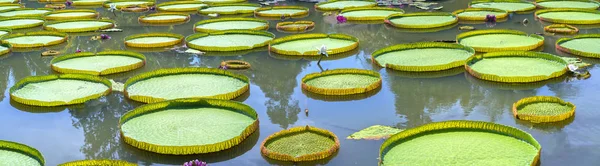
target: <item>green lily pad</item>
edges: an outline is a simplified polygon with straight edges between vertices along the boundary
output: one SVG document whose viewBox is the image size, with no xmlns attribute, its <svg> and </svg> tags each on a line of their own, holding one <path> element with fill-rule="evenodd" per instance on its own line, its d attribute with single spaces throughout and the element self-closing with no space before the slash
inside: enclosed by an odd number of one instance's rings
<svg viewBox="0 0 600 166">
<path fill-rule="evenodd" d="M 99 6 L 105 3 L 106 2 L 110 1 L 108 0 L 70 0 L 74 3 L 71 4 L 74 6 Z"/>
<path fill-rule="evenodd" d="M 3 11 L 13 9 L 22 8 L 22 6 L 20 4 L 0 4 L 0 11 Z M 1 3 L 1 0 L 0 2 Z"/>
<path fill-rule="evenodd" d="M 304 7 L 296 6 L 276 6 L 274 7 L 264 7 L 256 9 L 254 12 L 256 16 L 265 17 L 276 17 L 278 18 L 282 16 L 291 17 L 305 16 L 308 15 L 309 9 Z"/>
<path fill-rule="evenodd" d="M 496 52 L 484 54 L 480 57 L 477 57 L 468 62 L 466 66 L 468 71 L 474 76 L 484 80 L 502 82 L 534 82 L 546 80 L 561 76 L 567 72 L 567 62 L 560 58 L 554 55 L 545 53 L 521 51 L 506 51 L 504 52 Z"/>
<path fill-rule="evenodd" d="M 535 16 L 541 20 L 544 21 L 556 23 L 573 24 L 600 24 L 600 11 L 581 9 L 546 9 L 542 10 L 536 11 Z"/>
<path fill-rule="evenodd" d="M 578 0 L 536 0 L 537 7 L 538 6 L 544 8 L 566 8 L 585 9 L 596 9 L 600 7 L 599 3 L 594 1 Z"/>
<path fill-rule="evenodd" d="M 13 48 L 25 48 L 42 47 L 54 45 L 62 43 L 66 41 L 67 35 L 63 33 L 54 32 L 46 31 L 35 31 L 37 32 L 21 33 L 15 33 L 6 36 L 2 39 L 2 43 L 6 43 L 11 44 Z"/>
<path fill-rule="evenodd" d="M 326 130 L 308 126 L 304 127 L 296 127 L 274 133 L 264 140 L 261 146 L 261 151 L 263 155 L 273 159 L 285 161 L 292 161 L 296 162 L 301 161 L 309 161 L 326 158 L 336 152 L 339 148 L 339 141 L 336 135 Z"/>
<path fill-rule="evenodd" d="M 376 63 L 380 66 L 402 71 L 422 72 L 429 71 L 438 71 L 445 70 L 461 66 L 463 66 L 467 60 L 475 54 L 475 51 L 471 48 L 456 44 L 443 43 L 439 42 L 422 42 L 420 43 L 401 44 L 384 48 L 373 53 L 372 56 Z"/>
<path fill-rule="evenodd" d="M 204 14 L 210 14 L 214 13 L 221 14 L 236 14 L 253 13 L 256 9 L 260 8 L 260 5 L 252 4 L 222 4 L 218 5 L 212 5 L 206 8 L 202 9 L 199 10 L 199 13 Z"/>
<path fill-rule="evenodd" d="M 194 1 L 173 1 L 171 2 L 165 2 L 157 5 L 157 9 L 160 11 L 165 11 L 170 12 L 168 11 L 177 12 L 183 12 L 196 11 L 199 9 L 209 5 L 200 2 Z"/>
<path fill-rule="evenodd" d="M 362 139 L 369 140 L 375 140 L 384 139 L 404 130 L 392 127 L 379 125 L 374 125 L 354 133 L 347 137 L 346 139 L 351 139 L 358 140 Z"/>
<path fill-rule="evenodd" d="M 112 5 L 116 5 L 116 9 L 120 9 L 124 7 L 133 6 L 144 5 L 149 6 L 154 5 L 155 1 L 153 0 L 148 0 L 144 1 L 144 0 L 139 1 L 133 0 L 113 0 L 108 2 L 103 5 L 105 8 L 109 8 L 111 4 Z"/>
<path fill-rule="evenodd" d="M 136 52 L 124 51 L 105 51 L 97 53 L 77 53 L 68 55 L 64 55 L 53 59 L 51 62 L 51 68 L 56 71 L 62 73 L 75 73 L 97 75 L 107 75 L 136 69 L 143 66 L 145 63 L 145 56 Z"/>
<path fill-rule="evenodd" d="M 387 17 L 393 14 L 405 13 L 404 12 L 404 11 L 400 9 L 391 8 L 383 7 L 365 7 L 361 8 L 356 8 L 346 9 L 341 11 L 340 14 L 347 18 L 350 21 L 375 21 L 377 20 L 382 21 Z"/>
<path fill-rule="evenodd" d="M 212 4 L 230 3 L 237 3 L 246 2 L 246 0 L 199 0 L 200 2 Z"/>
<path fill-rule="evenodd" d="M 30 28 L 40 26 L 44 23 L 44 20 L 42 18 L 32 17 L 14 17 L 12 18 L 0 19 L 0 28 L 20 29 L 26 28 Z"/>
<path fill-rule="evenodd" d="M 137 166 L 137 164 L 126 162 L 128 161 L 114 160 L 79 160 L 77 161 L 73 161 L 57 165 L 60 166 Z"/>
<path fill-rule="evenodd" d="M 561 99 L 557 97 L 549 96 L 534 96 L 532 97 L 524 98 L 520 100 L 513 105 L 513 114 L 517 119 L 527 120 L 531 121 L 535 123 L 550 122 L 556 122 L 564 120 L 569 118 L 573 116 L 575 112 L 575 105 L 569 102 L 566 102 Z"/>
<path fill-rule="evenodd" d="M 581 56 L 589 57 L 594 58 L 600 58 L 600 48 L 596 47 L 600 42 L 600 35 L 594 34 L 587 34 L 583 35 L 579 35 L 572 38 L 562 38 L 557 41 L 556 45 L 559 50 L 573 54 Z"/>
<path fill-rule="evenodd" d="M 18 9 L 14 9 L 0 12 L 0 17 L 11 17 L 28 16 L 41 16 L 49 12 L 52 12 L 49 10 L 40 9 L 26 8 L 16 8 Z"/>
<path fill-rule="evenodd" d="M 44 16 L 45 19 L 50 20 L 56 20 L 75 19 L 95 18 L 99 15 L 95 10 L 79 9 L 70 9 L 68 10 L 61 10 L 55 11 L 48 13 Z"/>
<path fill-rule="evenodd" d="M 135 147 L 158 153 L 167 154 L 178 154 L 176 155 L 207 153 L 214 152 L 230 148 L 240 143 L 258 128 L 258 118 L 256 112 L 250 107 L 244 104 L 232 101 L 212 99 L 180 99 L 144 105 L 139 107 L 122 116 L 120 123 L 120 129 L 125 141 Z"/>
<path fill-rule="evenodd" d="M 191 48 L 203 51 L 236 51 L 253 49 L 254 48 L 266 46 L 275 36 L 271 33 L 266 31 L 246 30 L 226 30 L 212 33 L 198 33 L 191 35 L 186 38 L 187 45 Z"/>
<path fill-rule="evenodd" d="M 154 102 L 173 99 L 186 98 L 194 98 L 203 97 L 225 99 L 232 99 L 237 97 L 247 91 L 249 87 L 247 77 L 218 69 L 204 68 L 175 68 L 173 69 L 160 69 L 155 71 L 142 74 L 129 79 L 126 83 L 125 88 L 125 92 L 130 99 L 142 102 Z"/>
<path fill-rule="evenodd" d="M 152 24 L 174 24 L 183 23 L 187 22 L 190 18 L 190 15 L 186 14 L 178 13 L 165 12 L 161 13 L 157 13 L 149 14 L 145 16 L 141 16 L 138 18 L 139 22 L 143 23 Z"/>
<path fill-rule="evenodd" d="M 319 94 L 326 95 L 346 95 L 366 93 L 370 91 L 378 88 L 381 84 L 381 78 L 379 73 L 367 70 L 355 69 L 335 69 L 317 73 L 313 73 L 309 74 L 302 78 L 302 88 L 308 91 Z"/>
<path fill-rule="evenodd" d="M 23 165 L 30 166 L 43 166 L 45 161 L 41 153 L 37 150 L 29 146 L 14 142 L 0 140 L 0 165 L 11 166 Z"/>
<path fill-rule="evenodd" d="M 320 56 L 317 49 L 324 45 L 327 47 L 327 53 L 332 54 L 336 54 L 350 51 L 354 49 L 358 46 L 358 39 L 354 38 L 354 37 L 342 34 L 300 34 L 296 35 L 292 35 L 281 38 L 276 39 L 271 42 L 270 49 L 274 52 L 280 54 L 288 55 L 305 56 Z"/>
<path fill-rule="evenodd" d="M 245 29 L 246 30 L 268 30 L 268 22 L 263 20 L 252 18 L 221 18 L 219 19 L 212 19 L 200 21 L 195 24 L 195 30 L 199 32 L 211 32 L 223 30 Z"/>
<path fill-rule="evenodd" d="M 331 0 L 333 1 L 322 2 L 315 5 L 317 10 L 341 10 L 349 8 L 364 7 L 376 6 L 378 4 L 374 1 L 350 0 Z"/>
<path fill-rule="evenodd" d="M 22 104 L 41 106 L 55 106 L 77 104 L 83 103 L 88 100 L 98 98 L 111 92 L 111 86 L 109 81 L 102 78 L 89 75 L 73 74 L 64 74 L 62 75 L 32 76 L 24 78 L 11 88 L 10 93 L 12 99 Z"/>
<path fill-rule="evenodd" d="M 524 32 L 511 30 L 492 29 L 490 30 L 476 30 L 462 33 L 457 36 L 458 43 L 467 46 L 474 48 L 476 51 L 481 52 L 506 51 L 513 50 L 520 50 L 524 51 L 533 50 L 543 45 L 544 37 L 537 35 L 528 35 Z"/>
<path fill-rule="evenodd" d="M 511 127 L 487 122 L 467 121 L 447 121 L 443 122 L 430 123 L 419 127 L 406 130 L 394 135 L 385 141 L 380 149 L 380 165 L 384 166 L 407 165 L 495 165 L 499 163 L 507 165 L 535 165 L 539 159 L 539 154 L 541 147 L 537 141 L 530 135 L 518 129 Z"/>
<path fill-rule="evenodd" d="M 537 7 L 534 4 L 529 2 L 517 0 L 474 0 L 470 5 L 470 7 L 475 8 L 491 8 L 503 10 L 510 12 L 524 12 L 533 10 Z"/>
<path fill-rule="evenodd" d="M 46 23 L 44 26 L 44 29 L 49 30 L 61 32 L 91 32 L 100 30 L 107 29 L 114 27 L 114 23 L 112 21 L 104 20 L 85 19 L 82 19 L 78 20 L 74 20 L 62 21 Z"/>
<path fill-rule="evenodd" d="M 388 23 L 395 27 L 401 28 L 414 29 L 425 29 L 442 27 L 452 25 L 458 22 L 458 18 L 454 15 L 450 13 L 434 12 L 417 12 L 419 13 L 397 14 L 393 14 L 386 18 L 387 22 Z"/>
</svg>

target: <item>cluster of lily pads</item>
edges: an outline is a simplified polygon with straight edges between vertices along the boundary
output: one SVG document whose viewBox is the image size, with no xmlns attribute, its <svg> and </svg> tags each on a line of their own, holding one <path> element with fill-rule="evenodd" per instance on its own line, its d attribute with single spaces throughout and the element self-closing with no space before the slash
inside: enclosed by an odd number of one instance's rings
<svg viewBox="0 0 600 166">
<path fill-rule="evenodd" d="M 212 68 L 169 68 L 143 73 L 130 78 L 121 86 L 114 86 L 115 82 L 100 76 L 139 69 L 147 63 L 143 54 L 132 51 L 104 51 L 99 52 L 79 52 L 55 57 L 51 62 L 51 69 L 62 74 L 27 77 L 17 82 L 10 90 L 11 99 L 22 104 L 46 107 L 79 104 L 99 98 L 115 91 L 122 91 L 127 98 L 146 104 L 129 111 L 120 118 L 119 127 L 123 141 L 136 148 L 160 154 L 181 155 L 210 153 L 229 149 L 241 143 L 259 128 L 258 114 L 252 107 L 232 100 L 250 91 L 249 77 L 231 71 Z M 306 58 L 338 55 L 356 50 L 360 43 L 358 38 L 344 34 L 304 33 L 319 25 L 309 21 L 279 22 L 276 28 L 283 31 L 302 33 L 278 38 L 268 30 L 270 20 L 285 20 L 289 18 L 303 18 L 309 15 L 309 8 L 294 6 L 263 6 L 232 0 L 180 1 L 157 4 L 148 0 L 136 0 L 86 1 L 74 0 L 65 2 L 65 6 L 101 5 L 111 11 L 136 12 L 155 10 L 160 12 L 138 17 L 140 24 L 179 24 L 189 21 L 191 12 L 213 17 L 225 15 L 237 16 L 251 14 L 257 18 L 222 18 L 199 21 L 193 28 L 196 33 L 186 37 L 170 33 L 147 33 L 128 36 L 123 41 L 125 46 L 137 48 L 171 47 L 183 43 L 191 49 L 202 51 L 228 52 L 267 47 L 271 53 Z M 371 54 L 373 63 L 379 67 L 406 72 L 435 72 L 463 68 L 474 77 L 484 80 L 509 83 L 525 83 L 542 81 L 562 76 L 579 67 L 559 56 L 535 51 L 544 45 L 544 36 L 512 30 L 492 29 L 468 31 L 457 35 L 455 43 L 432 42 L 405 43 L 382 48 Z M 347 138 L 352 139 L 375 139 L 388 138 L 381 146 L 379 154 L 381 165 L 415 165 L 446 164 L 448 156 L 471 153 L 452 162 L 484 165 L 486 159 L 494 158 L 507 165 L 534 165 L 539 161 L 541 146 L 530 134 L 515 128 L 488 122 L 468 121 L 445 121 L 404 130 L 383 126 L 370 127 Z M 600 24 L 600 12 L 591 9 L 599 8 L 597 2 L 539 0 L 534 3 L 512 0 L 478 0 L 471 2 L 470 8 L 452 12 L 424 12 L 406 13 L 400 9 L 378 6 L 376 1 L 338 0 L 316 3 L 315 9 L 325 12 L 339 12 L 335 17 L 341 23 L 365 22 L 379 24 L 383 23 L 402 29 L 435 29 L 453 27 L 462 21 L 493 22 L 509 19 L 509 13 L 534 11 L 536 7 L 547 8 L 535 12 L 536 17 L 542 21 L 565 24 Z M 16 5 L 7 5 L 0 12 L 0 29 L 4 33 L 0 53 L 5 54 L 16 48 L 46 47 L 66 42 L 72 33 L 104 31 L 115 27 L 115 22 L 109 19 L 98 19 L 99 14 L 93 10 L 71 9 L 60 10 L 48 9 L 31 9 Z M 312 126 L 300 126 L 277 132 L 267 137 L 260 146 L 261 154 L 272 159 L 297 162 L 329 158 L 339 150 L 340 144 L 337 136 L 330 131 Z M 301 79 L 302 89 L 308 93 L 329 96 L 343 96 L 372 93 L 382 86 L 382 77 L 378 72 L 364 69 L 335 69 L 308 74 Z M 517 101 L 513 107 L 514 118 L 541 123 L 565 120 L 574 115 L 575 105 L 554 97 L 538 96 Z M 558 39 L 556 49 L 581 56 L 600 58 L 600 50 L 594 45 L 600 41 L 599 33 Z M 28 146 L 12 142 L 0 141 L 0 155 L 18 156 L 0 164 L 44 165 L 45 161 L 40 152 Z M 85 160 L 66 163 L 61 165 L 136 165 L 125 161 L 103 160 Z M 243 61 L 223 61 L 224 68 L 250 68 L 250 64 Z M 433 3 L 407 2 L 407 6 L 415 6 L 421 9 L 442 9 Z M 22 33 L 11 33 L 13 29 L 33 28 L 41 25 L 46 31 Z M 548 27 L 560 32 L 577 28 L 569 25 Z M 204 166 L 205 162 L 194 160 L 183 165 Z M 390 5 L 404 5 L 404 1 L 392 1 Z M 433 151 L 438 152 L 426 158 L 421 157 Z M 98 39 L 109 39 L 109 35 L 100 35 Z"/>
</svg>

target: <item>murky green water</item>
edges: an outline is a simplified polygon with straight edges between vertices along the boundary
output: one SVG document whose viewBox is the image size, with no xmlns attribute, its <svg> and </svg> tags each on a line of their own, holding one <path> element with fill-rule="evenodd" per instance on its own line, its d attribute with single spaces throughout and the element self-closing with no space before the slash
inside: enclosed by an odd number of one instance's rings
<svg viewBox="0 0 600 166">
<path fill-rule="evenodd" d="M 382 25 L 346 24 L 336 24 L 334 16 L 324 17 L 312 9 L 313 3 L 298 3 L 311 9 L 310 16 L 304 18 L 317 22 L 313 32 L 328 33 L 343 33 L 358 37 L 361 41 L 360 48 L 353 54 L 338 59 L 320 62 L 324 69 L 348 68 L 360 68 L 379 71 L 383 78 L 383 86 L 377 93 L 365 98 L 360 96 L 343 100 L 320 97 L 304 93 L 299 85 L 300 79 L 307 74 L 320 71 L 315 61 L 291 59 L 270 55 L 265 48 L 250 52 L 229 54 L 225 56 L 180 54 L 173 51 L 151 52 L 141 50 L 148 58 L 147 66 L 134 71 L 107 77 L 122 82 L 137 74 L 161 68 L 196 66 L 207 67 L 217 67 L 222 60 L 236 59 L 245 60 L 252 64 L 252 69 L 236 72 L 249 76 L 251 83 L 250 92 L 237 100 L 250 105 L 259 113 L 260 129 L 240 145 L 222 152 L 202 155 L 182 156 L 159 155 L 131 147 L 120 140 L 118 121 L 121 115 L 142 104 L 124 98 L 123 94 L 117 92 L 82 105 L 54 108 L 41 108 L 25 106 L 11 101 L 7 90 L 18 80 L 33 75 L 56 74 L 48 67 L 52 57 L 40 57 L 42 51 L 16 52 L 0 57 L 0 118 L 0 139 L 23 143 L 38 149 L 43 153 L 48 165 L 56 165 L 68 161 L 84 159 L 120 159 L 144 165 L 179 165 L 194 158 L 206 161 L 214 165 L 288 165 L 293 163 L 277 162 L 261 156 L 259 146 L 263 139 L 277 131 L 294 126 L 311 125 L 333 131 L 341 140 L 341 150 L 329 159 L 303 164 L 352 165 L 377 165 L 378 151 L 382 141 L 358 141 L 342 139 L 352 133 L 369 126 L 378 124 L 407 128 L 438 121 L 462 119 L 488 121 L 517 127 L 532 134 L 542 144 L 541 165 L 597 165 L 600 161 L 600 112 L 596 110 L 600 104 L 599 70 L 596 64 L 590 71 L 593 76 L 586 80 L 567 82 L 564 78 L 522 86 L 510 86 L 477 80 L 458 69 L 432 75 L 418 75 L 389 71 L 371 65 L 370 55 L 373 51 L 393 44 L 437 40 L 451 40 L 460 32 L 457 27 L 438 32 L 426 33 L 411 33 Z M 116 17 L 101 8 L 96 8 L 101 14 L 115 19 L 124 32 L 108 34 L 113 38 L 106 41 L 90 41 L 90 34 L 71 37 L 68 43 L 53 48 L 73 53 L 77 47 L 85 51 L 99 51 L 111 49 L 127 49 L 123 43 L 123 37 L 134 34 L 152 32 L 169 32 L 189 35 L 193 33 L 193 23 L 207 18 L 194 14 L 191 21 L 185 24 L 173 26 L 141 26 L 137 20 L 139 13 L 117 13 Z M 575 117 L 565 122 L 542 125 L 536 125 L 515 119 L 510 111 L 513 103 L 522 98 L 537 95 L 548 95 L 557 96 L 575 104 L 577 108 Z M 498 23 L 494 28 L 516 29 L 530 33 L 543 32 L 543 26 L 549 24 L 536 21 L 532 13 L 517 15 L 505 22 Z M 448 12 L 467 7 L 468 1 L 464 0 L 440 1 L 446 7 L 442 10 Z M 555 53 L 554 43 L 561 36 L 546 36 L 544 52 Z M 281 37 L 289 34 L 276 32 L 275 25 L 278 21 L 271 21 L 270 31 Z M 598 28 L 583 28 L 580 33 L 600 33 Z M 43 7 L 36 2 L 26 1 L 28 7 Z M 517 23 L 525 18 L 531 20 L 527 26 Z M 485 24 L 472 25 L 479 29 L 488 29 Z M 598 64 L 600 60 L 586 59 L 588 63 Z M 311 111 L 307 117 L 303 112 L 307 107 Z M 36 31 L 41 28 L 25 30 Z M 416 9 L 405 9 L 410 12 Z"/>
</svg>

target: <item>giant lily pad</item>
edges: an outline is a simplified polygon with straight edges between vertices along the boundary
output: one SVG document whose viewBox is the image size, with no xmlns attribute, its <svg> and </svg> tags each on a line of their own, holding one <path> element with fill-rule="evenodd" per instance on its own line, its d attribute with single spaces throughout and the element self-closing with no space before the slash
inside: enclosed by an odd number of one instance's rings
<svg viewBox="0 0 600 166">
<path fill-rule="evenodd" d="M 390 68 L 395 70 L 416 72 L 433 71 L 440 71 L 462 66 L 476 53 L 472 48 L 457 44 L 453 44 L 437 42 L 423 42 L 421 43 L 401 44 L 392 46 L 376 51 L 372 54 L 375 63 L 382 67 Z"/>
<path fill-rule="evenodd" d="M 3 11 L 13 9 L 21 8 L 24 7 L 20 4 L 2 4 L 0 0 L 0 11 Z"/>
<path fill-rule="evenodd" d="M 544 10 L 540 10 L 535 12 L 535 16 L 539 19 L 543 21 L 556 23 L 571 24 L 600 24 L 600 11 L 593 10 L 579 9 L 546 9 Z"/>
<path fill-rule="evenodd" d="M 404 11 L 400 9 L 384 7 L 363 7 L 359 8 L 355 8 L 345 9 L 340 12 L 340 14 L 347 18 L 347 20 L 352 21 L 382 21 L 387 17 L 393 14 L 400 14 L 404 13 Z"/>
<path fill-rule="evenodd" d="M 248 78 L 245 76 L 236 74 L 223 70 L 207 68 L 173 68 L 171 69 L 162 69 L 138 75 L 129 79 L 125 84 L 125 93 L 127 97 L 134 100 L 147 103 L 173 99 L 196 97 L 206 97 L 222 99 L 233 99 L 248 91 L 249 87 Z"/>
<path fill-rule="evenodd" d="M 14 8 L 16 9 L 12 9 L 1 11 L 0 13 L 0 17 L 13 17 L 32 16 L 41 16 L 47 13 L 52 11 L 52 9 L 42 8 L 38 9 L 30 8 Z"/>
<path fill-rule="evenodd" d="M 307 31 L 315 27 L 315 23 L 311 21 L 297 21 L 295 22 L 278 22 L 276 27 L 278 31 L 279 30 L 287 32 L 302 32 Z"/>
<path fill-rule="evenodd" d="M 566 8 L 585 9 L 596 9 L 600 7 L 599 3 L 595 1 L 585 0 L 536 0 L 535 4 L 539 7 L 542 8 Z"/>
<path fill-rule="evenodd" d="M 126 162 L 128 161 L 116 160 L 80 160 L 76 161 L 73 161 L 57 165 L 60 166 L 137 166 L 137 164 Z"/>
<path fill-rule="evenodd" d="M 265 17 L 276 17 L 278 18 L 282 16 L 289 17 L 296 17 L 307 16 L 309 11 L 309 9 L 304 7 L 296 6 L 277 6 L 273 7 L 265 7 L 256 9 L 254 12 L 256 16 Z"/>
<path fill-rule="evenodd" d="M 270 51 L 280 54 L 286 55 L 305 56 L 320 56 L 320 55 L 317 49 L 324 45 L 327 47 L 327 54 L 337 54 L 341 53 L 348 52 L 357 48 L 359 43 L 358 39 L 354 37 L 342 34 L 297 34 L 275 39 L 269 45 Z"/>
<path fill-rule="evenodd" d="M 43 25 L 44 21 L 44 19 L 39 17 L 11 17 L 7 18 L 0 18 L 0 28 L 19 29 L 30 28 L 39 26 Z"/>
<path fill-rule="evenodd" d="M 551 54 L 537 52 L 519 51 L 505 51 L 501 52 L 497 52 L 487 53 L 472 59 L 465 66 L 468 72 L 475 77 L 485 80 L 499 82 L 521 83 L 543 81 L 561 76 L 567 72 L 567 62 L 561 58 Z"/>
<path fill-rule="evenodd" d="M 268 22 L 264 20 L 252 18 L 222 18 L 218 19 L 211 19 L 200 21 L 195 24 L 195 31 L 199 32 L 203 32 L 205 33 L 218 31 L 225 30 L 235 30 L 233 29 L 242 30 L 267 30 L 269 26 Z"/>
<path fill-rule="evenodd" d="M 350 8 L 363 7 L 372 7 L 377 6 L 377 2 L 370 0 L 330 0 L 332 1 L 328 1 L 317 3 L 315 6 L 316 9 L 325 11 L 336 10 L 341 10 Z"/>
<path fill-rule="evenodd" d="M 106 79 L 90 75 L 76 74 L 65 74 L 61 75 L 31 76 L 23 79 L 16 83 L 10 90 L 11 99 L 22 104 L 38 106 L 54 106 L 78 104 L 83 103 L 89 100 L 98 98 L 111 92 L 111 83 Z"/>
<path fill-rule="evenodd" d="M 486 16 L 489 15 L 494 15 L 498 20 L 507 19 L 508 15 L 508 12 L 503 10 L 488 8 L 470 8 L 466 9 L 463 9 L 452 12 L 460 19 L 458 20 L 473 21 L 486 21 Z"/>
<path fill-rule="evenodd" d="M 556 48 L 561 51 L 581 56 L 589 57 L 594 58 L 600 58 L 600 48 L 596 46 L 600 44 L 600 34 L 585 34 L 583 35 L 579 35 L 572 38 L 562 38 L 558 40 L 556 44 Z"/>
<path fill-rule="evenodd" d="M 208 6 L 207 5 L 201 2 L 195 1 L 173 1 L 171 2 L 167 2 L 161 3 L 157 5 L 157 9 L 160 11 L 175 12 L 185 12 L 196 11 L 201 8 L 204 7 Z"/>
<path fill-rule="evenodd" d="M 51 61 L 51 68 L 56 71 L 62 73 L 75 73 L 97 75 L 105 75 L 133 70 L 142 67 L 145 63 L 146 57 L 142 54 L 129 51 L 102 51 L 104 52 L 93 53 L 85 52 L 66 55 L 55 58 Z"/>
<path fill-rule="evenodd" d="M 419 13 L 396 14 L 391 15 L 386 18 L 385 22 L 393 26 L 398 28 L 415 29 L 425 29 L 442 27 L 456 24 L 458 22 L 458 18 L 454 15 L 450 13 L 436 12 L 417 12 Z"/>
<path fill-rule="evenodd" d="M 46 31 L 36 31 L 38 32 L 21 33 L 17 33 L 9 35 L 3 38 L 2 41 L 3 44 L 9 44 L 13 46 L 11 47 L 18 48 L 25 48 L 42 47 L 54 45 L 62 43 L 67 40 L 67 35 L 63 33 Z"/>
<path fill-rule="evenodd" d="M 347 137 L 347 139 L 351 139 L 358 140 L 362 139 L 371 140 L 375 140 L 384 139 L 390 137 L 390 136 L 400 132 L 404 130 L 392 127 L 379 125 L 374 125 L 354 133 Z"/>
<path fill-rule="evenodd" d="M 198 0 L 201 2 L 211 4 L 224 4 L 235 3 L 239 3 L 246 2 L 246 0 Z"/>
<path fill-rule="evenodd" d="M 44 29 L 49 30 L 60 32 L 92 32 L 100 30 L 108 29 L 114 27 L 114 22 L 110 20 L 106 20 L 84 19 L 75 19 L 73 20 L 59 21 L 47 23 L 44 24 Z"/>
<path fill-rule="evenodd" d="M 575 34 L 579 32 L 579 29 L 576 27 L 570 25 L 564 24 L 553 24 L 544 27 L 544 31 L 552 33 L 572 34 Z"/>
<path fill-rule="evenodd" d="M 0 4 L 3 4 L 16 3 L 19 1 L 17 0 L 0 0 Z"/>
<path fill-rule="evenodd" d="M 492 29 L 488 30 L 478 30 L 466 32 L 461 34 L 457 35 L 457 39 L 458 43 L 467 46 L 473 47 L 476 51 L 481 52 L 506 51 L 511 50 L 519 50 L 524 51 L 533 50 L 543 45 L 544 37 L 534 34 L 528 35 L 524 32 L 512 30 Z"/>
<path fill-rule="evenodd" d="M 178 99 L 143 105 L 138 107 L 122 116 L 120 122 L 121 133 L 126 143 L 138 148 L 156 153 L 181 155 L 207 153 L 224 150 L 232 147 L 240 143 L 251 134 L 258 129 L 258 116 L 254 109 L 247 105 L 237 102 L 225 100 L 211 99 Z"/>
<path fill-rule="evenodd" d="M 248 30 L 226 30 L 210 33 L 197 33 L 189 36 L 185 39 L 188 46 L 191 48 L 204 51 L 234 51 L 247 50 L 268 45 L 268 44 L 275 36 L 271 33 L 266 31 Z"/>
<path fill-rule="evenodd" d="M 273 159 L 285 161 L 292 161 L 296 162 L 303 161 L 309 161 L 321 159 L 329 157 L 339 149 L 340 145 L 337 136 L 331 132 L 326 130 L 314 127 L 307 126 L 305 127 L 296 127 L 274 133 L 264 140 L 261 145 L 261 153 L 265 156 Z"/>
<path fill-rule="evenodd" d="M 256 9 L 260 8 L 260 5 L 256 4 L 246 3 L 235 3 L 231 4 L 214 4 L 209 6 L 209 7 L 198 10 L 200 14 L 206 14 L 204 15 L 213 14 L 244 14 L 253 13 Z"/>
<path fill-rule="evenodd" d="M 167 33 L 146 33 L 142 34 L 138 34 L 129 36 L 125 38 L 125 45 L 131 47 L 147 48 L 151 48 L 166 47 L 175 45 L 181 43 L 184 37 L 185 36 L 179 35 L 181 34 Z"/>
<path fill-rule="evenodd" d="M 575 112 L 576 107 L 572 103 L 563 101 L 563 100 L 557 97 L 549 96 L 535 96 L 522 99 L 515 103 L 512 108 L 513 114 L 518 119 L 531 121 L 536 123 L 545 122 L 556 122 L 564 120 L 569 118 L 573 116 Z"/>
<path fill-rule="evenodd" d="M 536 7 L 533 3 L 525 1 L 519 0 L 475 0 L 471 2 L 470 7 L 475 8 L 491 8 L 508 11 L 509 12 L 525 12 L 534 10 Z"/>
<path fill-rule="evenodd" d="M 32 166 L 43 166 L 45 163 L 44 159 L 41 153 L 37 150 L 29 146 L 14 142 L 0 140 L 0 165 L 13 166 L 21 165 Z"/>
<path fill-rule="evenodd" d="M 401 165 L 493 165 L 499 163 L 503 165 L 536 165 L 539 159 L 541 147 L 537 141 L 529 134 L 516 128 L 488 122 L 470 121 L 446 121 L 442 122 L 431 123 L 418 127 L 405 130 L 391 137 L 384 142 L 380 149 L 380 165 L 384 166 Z"/>
<path fill-rule="evenodd" d="M 379 73 L 368 70 L 354 69 L 335 69 L 317 73 L 313 73 L 309 74 L 302 78 L 302 89 L 306 90 L 313 93 L 325 95 L 346 95 L 367 93 L 380 87 L 382 82 L 381 77 Z"/>
<path fill-rule="evenodd" d="M 110 8 L 110 5 L 116 5 L 116 9 L 120 9 L 131 6 L 141 6 L 139 5 L 146 6 L 151 6 L 155 4 L 155 1 L 153 0 L 111 0 L 103 4 L 103 6 L 106 8 Z"/>
<path fill-rule="evenodd" d="M 157 13 L 149 14 L 145 16 L 140 16 L 138 19 L 139 22 L 149 24 L 172 24 L 183 23 L 187 22 L 190 18 L 191 17 L 187 14 L 177 13 L 166 13 L 160 12 L 162 13 Z"/>
<path fill-rule="evenodd" d="M 75 19 L 79 19 L 94 18 L 98 17 L 99 13 L 94 10 L 86 9 L 71 9 L 67 10 L 59 10 L 47 13 L 44 17 L 45 19 L 50 20 L 56 20 Z"/>
<path fill-rule="evenodd" d="M 11 52 L 11 49 L 9 44 L 3 44 L 1 45 L 0 46 L 0 56 L 4 55 Z"/>
<path fill-rule="evenodd" d="M 72 6 L 100 6 L 106 2 L 110 1 L 108 0 L 71 0 L 72 2 Z"/>
</svg>

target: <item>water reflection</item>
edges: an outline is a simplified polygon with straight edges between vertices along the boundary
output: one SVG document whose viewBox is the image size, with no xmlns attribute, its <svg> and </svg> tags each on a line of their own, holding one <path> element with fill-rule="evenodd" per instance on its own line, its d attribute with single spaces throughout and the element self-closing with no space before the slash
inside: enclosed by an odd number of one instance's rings
<svg viewBox="0 0 600 166">
<path fill-rule="evenodd" d="M 70 108 L 68 112 L 72 115 L 72 124 L 74 127 L 83 131 L 85 144 L 80 149 L 87 159 L 107 159 L 130 158 L 132 154 L 124 153 L 122 143 L 120 141 L 120 133 L 118 125 L 121 116 L 128 111 L 134 108 L 134 105 L 130 104 L 122 104 L 129 102 L 121 95 L 110 95 L 99 100 L 92 100 L 86 103 L 85 107 L 81 108 Z"/>
<path fill-rule="evenodd" d="M 463 109 L 468 112 L 470 111 L 476 102 L 471 101 L 472 88 L 468 82 L 459 76 L 454 76 L 439 78 L 408 78 L 398 75 L 394 72 L 388 72 L 388 80 L 391 90 L 395 95 L 396 114 L 405 120 L 397 124 L 396 127 L 403 128 L 407 128 L 419 126 L 433 121 L 432 116 L 451 110 L 458 103 L 465 105 Z M 432 95 L 434 94 L 444 94 L 442 95 Z"/>
<path fill-rule="evenodd" d="M 270 56 L 245 56 L 244 59 L 252 64 L 252 70 L 254 74 L 248 76 L 253 84 L 258 85 L 268 100 L 264 103 L 267 109 L 267 113 L 272 123 L 276 124 L 285 129 L 298 120 L 298 115 L 301 111 L 299 100 L 291 98 L 294 90 L 298 85 L 296 78 L 301 71 L 307 66 L 309 62 L 300 60 L 296 61 L 278 60 L 274 62 L 274 60 L 269 60 Z M 265 64 L 269 62 L 269 66 Z"/>
</svg>

